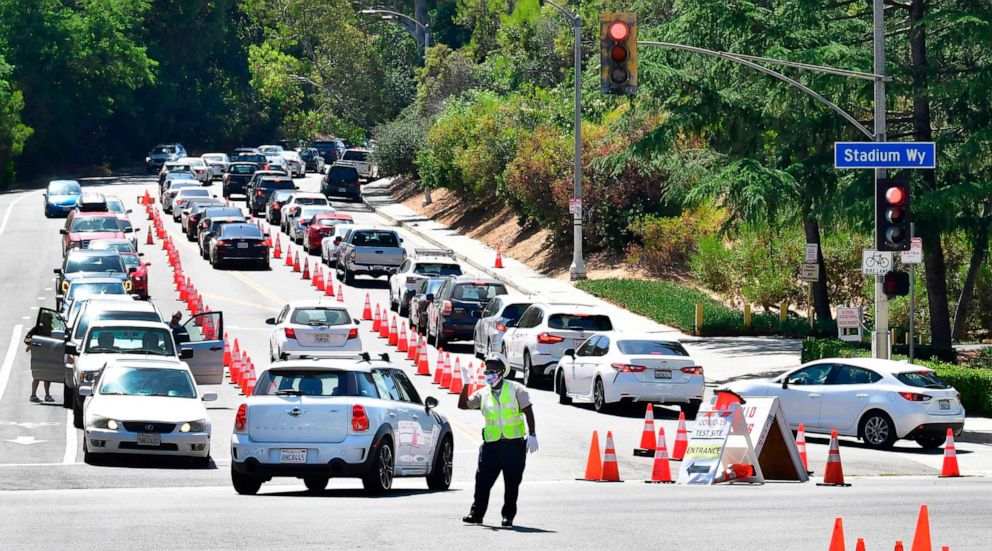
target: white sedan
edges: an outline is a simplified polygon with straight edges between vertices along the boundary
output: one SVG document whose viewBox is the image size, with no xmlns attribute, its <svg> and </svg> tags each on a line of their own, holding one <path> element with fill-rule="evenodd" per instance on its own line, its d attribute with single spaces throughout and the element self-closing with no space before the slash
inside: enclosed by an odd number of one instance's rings
<svg viewBox="0 0 992 551">
<path fill-rule="evenodd" d="M 574 402 L 591 403 L 596 411 L 604 411 L 617 402 L 648 402 L 664 404 L 678 404 L 687 417 L 694 418 L 700 407 L 704 390 L 703 370 L 674 337 L 656 333 L 610 333 L 594 334 L 576 350 L 568 350 L 558 364 L 555 376 L 555 389 L 562 404 Z"/>
<path fill-rule="evenodd" d="M 357 326 L 359 320 L 353 320 L 346 307 L 320 299 L 291 302 L 282 309 L 277 317 L 267 319 L 265 323 L 275 326 L 270 337 L 270 356 L 273 361 L 283 358 L 291 354 L 300 354 L 334 352 L 342 351 L 357 352 L 363 349 Z"/>
<path fill-rule="evenodd" d="M 201 466 L 209 466 L 211 422 L 203 402 L 216 400 L 216 393 L 199 391 L 187 366 L 173 360 L 143 359 L 110 360 L 93 385 L 81 385 L 78 392 L 82 396 L 90 396 L 84 408 L 84 461 L 91 463 L 101 454 L 146 454 L 184 456 L 192 457 Z"/>
<path fill-rule="evenodd" d="M 870 447 L 881 449 L 891 448 L 897 439 L 913 439 L 924 448 L 935 449 L 944 443 L 947 428 L 951 428 L 958 435 L 963 428 L 965 413 L 958 392 L 939 378 L 932 369 L 903 362 L 868 358 L 833 358 L 810 362 L 775 378 L 735 381 L 726 387 L 743 396 L 778 396 L 788 423 L 794 429 L 802 422 L 807 432 L 829 434 L 834 428 L 842 435 L 859 437 Z"/>
</svg>

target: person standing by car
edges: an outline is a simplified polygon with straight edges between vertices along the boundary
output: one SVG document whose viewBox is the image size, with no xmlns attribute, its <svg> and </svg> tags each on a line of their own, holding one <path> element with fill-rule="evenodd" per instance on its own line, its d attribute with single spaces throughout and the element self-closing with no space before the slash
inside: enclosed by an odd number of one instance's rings
<svg viewBox="0 0 992 551">
<path fill-rule="evenodd" d="M 40 329 L 45 334 L 51 334 L 50 318 L 42 317 L 42 324 L 49 324 L 29 329 L 23 341 L 26 346 L 26 351 L 31 352 L 31 341 L 36 329 Z M 39 403 L 42 401 L 37 396 L 37 391 L 40 381 L 37 379 L 32 379 L 30 401 L 33 403 Z M 45 398 L 44 399 L 45 402 L 55 402 L 50 393 L 51 381 L 44 381 Z"/>
<path fill-rule="evenodd" d="M 464 523 L 480 525 L 487 510 L 491 489 L 502 470 L 505 492 L 501 526 L 511 527 L 517 512 L 517 499 L 528 452 L 533 453 L 538 450 L 534 415 L 528 393 L 524 387 L 506 379 L 507 367 L 504 361 L 496 356 L 485 360 L 484 374 L 487 385 L 470 396 L 467 392 L 467 386 L 463 388 L 458 405 L 460 409 L 481 409 L 485 422 L 482 432 L 484 442 L 480 448 L 473 505 L 468 516 L 463 517 Z"/>
<path fill-rule="evenodd" d="M 180 323 L 182 319 L 182 312 L 177 311 L 172 315 L 169 326 L 173 334 L 174 340 L 177 344 L 190 341 L 190 335 L 184 326 Z"/>
</svg>

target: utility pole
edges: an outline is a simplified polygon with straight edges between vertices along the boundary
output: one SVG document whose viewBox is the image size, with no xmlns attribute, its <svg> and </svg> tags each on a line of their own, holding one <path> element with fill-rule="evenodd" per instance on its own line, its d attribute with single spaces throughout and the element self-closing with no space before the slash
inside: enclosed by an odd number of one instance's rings
<svg viewBox="0 0 992 551">
<path fill-rule="evenodd" d="M 886 108 L 885 89 L 884 4 L 884 0 L 873 0 L 873 49 L 874 59 L 873 72 L 876 76 L 874 83 L 874 142 L 886 142 Z M 872 336 L 872 347 L 873 357 L 881 359 L 889 359 L 891 347 L 889 329 L 889 303 L 884 291 L 884 276 L 875 276 L 875 326 Z M 887 170 L 876 168 L 874 185 L 877 189 L 880 179 L 887 178 Z M 880 236 L 875 235 L 875 243 L 879 243 Z"/>
</svg>

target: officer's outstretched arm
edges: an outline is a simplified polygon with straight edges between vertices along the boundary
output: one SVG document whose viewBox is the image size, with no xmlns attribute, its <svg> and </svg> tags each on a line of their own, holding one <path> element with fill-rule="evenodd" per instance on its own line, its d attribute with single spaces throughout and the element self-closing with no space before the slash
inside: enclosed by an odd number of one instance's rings
<svg viewBox="0 0 992 551">
<path fill-rule="evenodd" d="M 521 410 L 526 419 L 529 431 L 529 434 L 536 435 L 536 431 L 535 418 L 532 406 L 529 406 Z"/>
</svg>

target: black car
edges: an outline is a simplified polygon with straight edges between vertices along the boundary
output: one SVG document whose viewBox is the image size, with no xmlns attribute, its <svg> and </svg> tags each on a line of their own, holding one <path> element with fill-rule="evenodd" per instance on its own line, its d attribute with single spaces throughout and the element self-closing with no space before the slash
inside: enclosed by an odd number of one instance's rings
<svg viewBox="0 0 992 551">
<path fill-rule="evenodd" d="M 260 178 L 250 186 L 248 196 L 248 207 L 251 212 L 256 215 L 262 214 L 265 210 L 266 204 L 271 194 L 277 190 L 296 190 L 297 188 L 291 177 L 283 175 L 275 176 L 266 175 Z"/>
<path fill-rule="evenodd" d="M 325 168 L 326 162 L 322 154 L 316 148 L 307 148 L 301 150 L 299 153 L 301 158 L 305 164 L 305 170 L 312 172 L 323 173 Z"/>
<path fill-rule="evenodd" d="M 249 261 L 263 268 L 269 268 L 269 249 L 267 238 L 256 225 L 248 223 L 233 223 L 231 224 L 222 224 L 219 230 L 211 240 L 209 246 L 209 260 L 212 266 L 216 268 L 227 262 L 236 261 Z"/>
<path fill-rule="evenodd" d="M 315 149 L 323 156 L 326 164 L 331 164 L 340 159 L 347 147 L 345 143 L 339 139 L 329 139 L 325 140 L 312 140 L 309 147 Z"/>
<path fill-rule="evenodd" d="M 191 212 L 187 218 L 188 228 L 186 228 L 187 236 L 190 241 L 198 241 L 199 233 L 202 228 L 201 221 L 209 217 L 226 216 L 244 216 L 240 208 L 217 205 L 206 205 L 198 207 Z"/>
<path fill-rule="evenodd" d="M 247 223 L 247 219 L 242 214 L 213 214 L 203 217 L 199 224 L 198 230 L 198 243 L 201 257 L 209 260 L 209 255 L 210 243 L 213 237 L 219 230 L 222 224 Z"/>
<path fill-rule="evenodd" d="M 124 283 L 126 291 L 131 292 L 131 283 L 128 275 L 136 269 L 127 268 L 117 250 L 71 250 L 65 257 L 62 266 L 53 271 L 57 275 L 56 290 L 56 304 L 59 309 L 62 305 L 62 299 L 72 281 L 78 279 L 94 277 L 106 277 L 119 279 Z"/>
<path fill-rule="evenodd" d="M 255 172 L 259 170 L 260 165 L 253 162 L 239 162 L 230 163 L 222 181 L 222 193 L 224 198 L 227 199 L 233 194 L 246 194 L 247 185 Z"/>
<path fill-rule="evenodd" d="M 428 317 L 427 313 L 430 302 L 428 296 L 432 297 L 444 282 L 444 278 L 424 278 L 419 281 L 410 298 L 408 312 L 411 329 L 419 334 L 425 335 Z"/>
<path fill-rule="evenodd" d="M 459 276 L 457 277 L 447 277 L 436 294 L 427 296 L 431 303 L 428 309 L 427 336 L 429 340 L 433 338 L 436 347 L 441 348 L 451 341 L 473 340 L 475 327 L 487 303 L 495 296 L 507 294 L 506 286 L 497 280 L 476 278 L 472 276 Z"/>
<path fill-rule="evenodd" d="M 283 207 L 296 190 L 277 190 L 270 195 L 269 199 L 266 203 L 265 210 L 265 217 L 268 223 L 275 225 L 281 224 L 281 212 Z"/>
<path fill-rule="evenodd" d="M 360 187 L 360 179 L 358 171 L 355 167 L 347 165 L 339 165 L 335 164 L 330 167 L 321 183 L 321 193 L 329 197 L 335 196 L 342 197 L 346 197 L 359 202 L 361 198 Z"/>
</svg>

